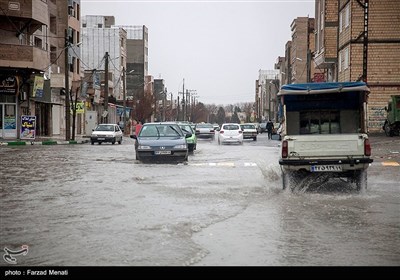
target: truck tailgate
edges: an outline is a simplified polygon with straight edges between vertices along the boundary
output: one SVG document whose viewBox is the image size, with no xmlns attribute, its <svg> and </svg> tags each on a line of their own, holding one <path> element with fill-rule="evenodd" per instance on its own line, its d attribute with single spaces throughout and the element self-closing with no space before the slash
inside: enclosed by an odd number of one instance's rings
<svg viewBox="0 0 400 280">
<path fill-rule="evenodd" d="M 289 157 L 319 157 L 317 158 L 326 157 L 337 157 L 360 156 L 364 155 L 364 137 L 368 136 L 361 134 L 347 134 L 333 135 L 327 134 L 325 135 L 294 135 L 284 140 L 288 140 L 288 151 Z"/>
</svg>

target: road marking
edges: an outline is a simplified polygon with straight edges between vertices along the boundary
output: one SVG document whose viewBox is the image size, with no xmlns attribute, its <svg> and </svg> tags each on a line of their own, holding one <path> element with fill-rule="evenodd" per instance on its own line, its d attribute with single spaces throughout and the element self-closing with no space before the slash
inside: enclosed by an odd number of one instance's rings
<svg viewBox="0 0 400 280">
<path fill-rule="evenodd" d="M 400 164 L 398 162 L 390 161 L 387 161 L 380 163 L 384 166 L 400 166 Z"/>
<path fill-rule="evenodd" d="M 237 166 L 252 167 L 256 167 L 257 165 L 257 164 L 253 162 L 240 164 L 236 164 L 235 162 L 211 162 L 207 163 L 189 163 L 189 165 L 194 166 L 202 166 L 219 167 L 233 167 Z"/>
</svg>

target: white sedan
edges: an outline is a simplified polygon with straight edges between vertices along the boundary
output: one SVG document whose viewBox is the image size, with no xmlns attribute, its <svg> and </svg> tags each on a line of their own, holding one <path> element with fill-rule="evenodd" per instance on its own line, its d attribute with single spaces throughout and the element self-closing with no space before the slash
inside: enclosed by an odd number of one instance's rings
<svg viewBox="0 0 400 280">
<path fill-rule="evenodd" d="M 224 123 L 226 124 L 222 124 L 221 128 L 218 134 L 218 144 L 231 143 L 236 143 L 243 144 L 243 132 L 239 124 L 235 123 Z"/>
<path fill-rule="evenodd" d="M 110 142 L 114 145 L 117 141 L 120 145 L 122 143 L 123 135 L 121 130 L 118 124 L 98 124 L 95 129 L 94 128 L 90 138 L 90 139 L 92 146 L 96 141 L 99 145 L 105 142 Z"/>
</svg>

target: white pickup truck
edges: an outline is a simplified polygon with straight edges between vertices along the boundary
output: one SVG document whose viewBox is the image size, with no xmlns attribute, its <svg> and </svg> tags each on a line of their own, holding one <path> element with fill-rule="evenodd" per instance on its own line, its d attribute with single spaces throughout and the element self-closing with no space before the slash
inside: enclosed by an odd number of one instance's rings
<svg viewBox="0 0 400 280">
<path fill-rule="evenodd" d="M 333 82 L 331 83 L 312 83 L 283 85 L 278 95 L 281 99 L 284 115 L 284 135 L 282 135 L 281 154 L 279 162 L 282 170 L 283 188 L 301 188 L 310 183 L 321 184 L 333 178 L 340 178 L 354 184 L 357 190 L 367 189 L 367 168 L 372 161 L 371 157 L 371 148 L 367 133 L 367 102 L 369 90 L 366 84 L 362 82 Z"/>
</svg>

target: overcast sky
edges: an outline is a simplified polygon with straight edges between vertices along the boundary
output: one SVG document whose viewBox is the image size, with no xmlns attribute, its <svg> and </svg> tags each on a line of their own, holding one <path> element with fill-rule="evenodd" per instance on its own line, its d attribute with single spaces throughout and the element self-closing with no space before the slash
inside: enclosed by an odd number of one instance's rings
<svg viewBox="0 0 400 280">
<path fill-rule="evenodd" d="M 273 69 L 278 56 L 284 56 L 285 45 L 291 38 L 290 24 L 297 17 L 314 17 L 315 10 L 314 0 L 297 0 L 287 1 L 283 0 L 247 1 L 140 1 L 129 0 L 81 0 L 81 15 L 105 15 L 114 16 L 117 25 L 146 25 L 149 33 L 149 74 L 157 78 L 164 79 L 169 92 L 176 98 L 178 91 L 182 91 L 183 79 L 185 79 L 185 89 L 196 90 L 199 101 L 208 104 L 225 105 L 240 102 L 254 102 L 255 88 L 255 81 L 258 77 L 259 69 L 268 70 Z"/>
</svg>

